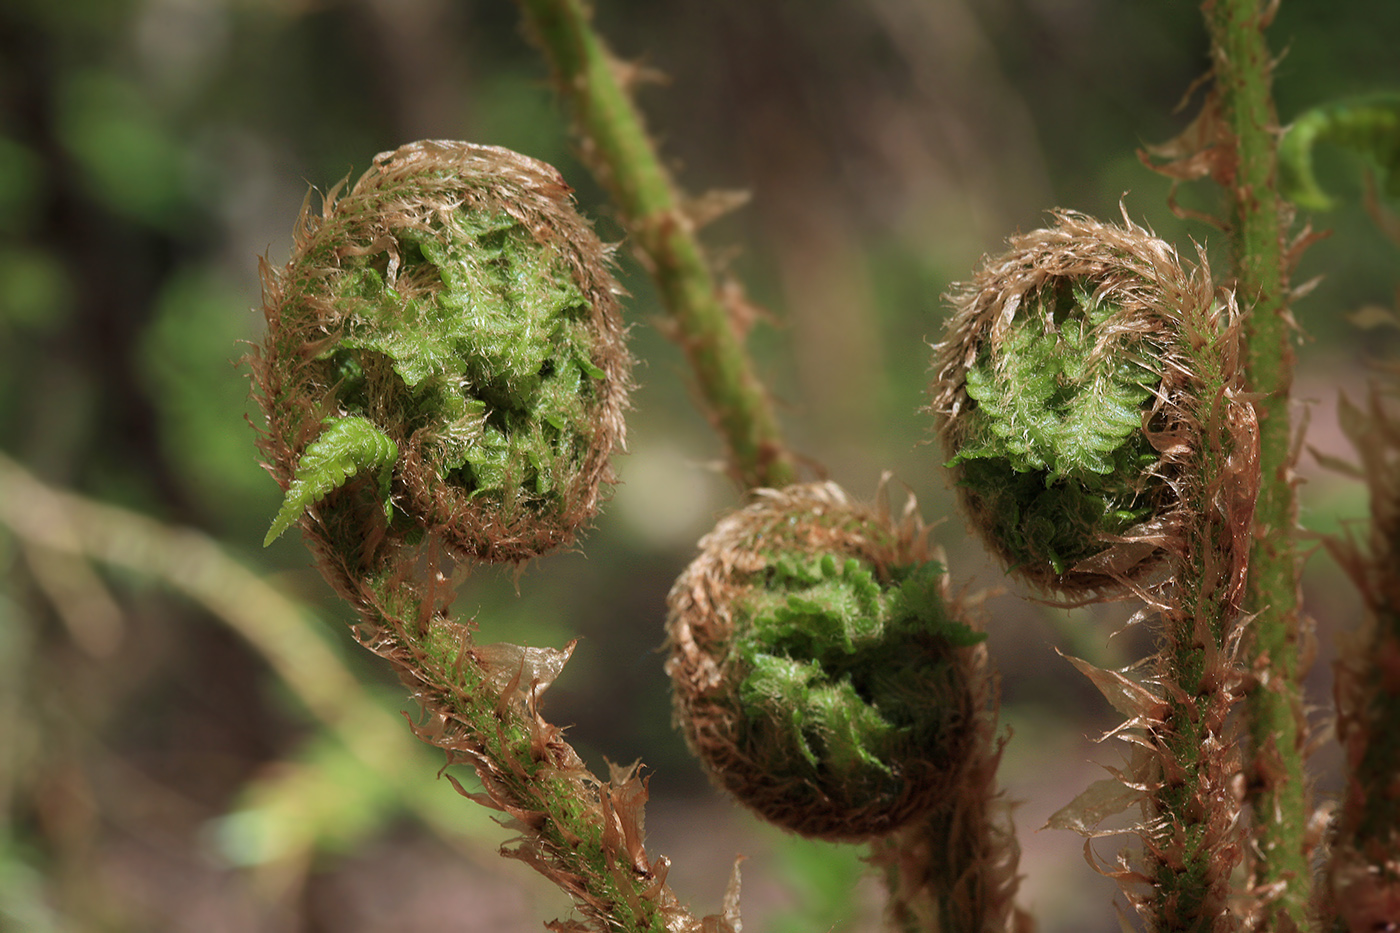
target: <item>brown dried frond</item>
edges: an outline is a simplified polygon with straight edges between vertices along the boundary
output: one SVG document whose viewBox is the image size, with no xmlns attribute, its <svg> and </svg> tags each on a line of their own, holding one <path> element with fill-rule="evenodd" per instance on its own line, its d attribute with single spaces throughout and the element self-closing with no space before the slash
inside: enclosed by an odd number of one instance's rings
<svg viewBox="0 0 1400 933">
<path fill-rule="evenodd" d="M 1400 409 L 1375 386 L 1364 410 L 1343 396 L 1339 404 L 1341 424 L 1360 458 L 1361 472 L 1371 495 L 1371 520 L 1365 541 L 1339 537 L 1325 540 L 1328 548 L 1359 588 L 1366 609 L 1363 627 L 1346 639 L 1337 665 L 1334 691 L 1337 710 L 1336 730 L 1346 756 L 1347 783 L 1333 828 L 1324 905 L 1326 915 L 1337 917 L 1349 933 L 1379 929 L 1400 915 L 1400 811 L 1395 802 L 1395 777 L 1400 761 L 1395 732 L 1400 724 Z"/>
</svg>

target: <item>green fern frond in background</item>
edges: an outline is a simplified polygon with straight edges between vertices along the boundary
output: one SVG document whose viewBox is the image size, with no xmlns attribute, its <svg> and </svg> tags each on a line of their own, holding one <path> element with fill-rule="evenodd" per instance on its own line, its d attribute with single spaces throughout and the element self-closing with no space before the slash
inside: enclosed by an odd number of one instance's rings
<svg viewBox="0 0 1400 933">
<path fill-rule="evenodd" d="M 1400 198 L 1400 93 L 1389 92 L 1333 101 L 1308 109 L 1296 117 L 1281 139 L 1277 149 L 1280 194 L 1301 207 L 1312 210 L 1329 210 L 1335 202 L 1322 188 L 1315 175 L 1314 150 L 1319 143 L 1328 143 L 1347 150 L 1359 157 L 1363 165 L 1375 174 L 1378 190 L 1389 198 Z"/>
</svg>

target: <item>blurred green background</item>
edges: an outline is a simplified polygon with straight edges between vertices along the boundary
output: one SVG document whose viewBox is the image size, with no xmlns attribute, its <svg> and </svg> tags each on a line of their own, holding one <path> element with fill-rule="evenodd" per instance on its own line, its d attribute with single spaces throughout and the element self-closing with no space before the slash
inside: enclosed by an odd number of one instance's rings
<svg viewBox="0 0 1400 933">
<path fill-rule="evenodd" d="M 258 548 L 281 494 L 257 464 L 242 355 L 260 335 L 258 256 L 283 263 L 303 196 L 363 170 L 373 154 L 419 137 L 458 138 L 510 147 L 559 166 L 605 239 L 623 238 L 603 196 L 574 155 L 569 130 L 510 3 L 459 0 L 0 0 L 0 450 L 27 471 L 0 470 L 0 931 L 528 931 L 569 912 L 565 898 L 495 851 L 511 834 L 435 776 L 441 757 L 408 739 L 405 691 L 355 645 L 295 535 Z M 953 512 L 921 409 L 929 343 L 941 329 L 941 294 L 1011 233 L 1038 226 L 1051 206 L 1116 216 L 1119 205 L 1189 253 L 1193 237 L 1220 260 L 1220 232 L 1168 212 L 1168 182 L 1140 167 L 1137 148 L 1173 137 L 1191 115 L 1174 108 L 1207 61 L 1196 7 L 1087 0 L 717 0 L 701 3 L 597 0 L 598 25 L 618 52 L 668 76 L 639 95 L 657 137 L 687 190 L 749 189 L 753 201 L 705 231 L 714 258 L 767 312 L 751 338 L 795 446 L 856 495 L 869 498 L 886 468 L 937 518 L 957 585 L 1003 585 Z M 578 553 L 545 559 L 519 579 L 486 573 L 465 582 L 455 608 L 480 622 L 483 639 L 580 648 L 546 705 L 595 769 L 641 757 L 652 772 L 649 845 L 674 860 L 671 882 L 697 913 L 716 912 L 735 856 L 744 853 L 746 926 L 764 931 L 874 930 L 880 893 L 851 850 L 800 842 L 758 825 L 711 790 L 672 729 L 659 648 L 666 591 L 717 514 L 736 503 L 677 350 L 661 336 L 653 292 L 624 247 L 620 255 L 640 384 L 617 492 Z M 1078 837 L 1034 830 L 1120 755 L 1089 740 L 1117 724 L 1101 698 L 1052 649 L 1119 666 L 1151 651 L 1146 632 L 1114 633 L 1132 607 L 1062 612 L 1011 593 L 992 600 L 992 641 L 1012 737 L 1002 772 L 1026 847 L 1024 900 L 1046 930 L 1113 930 L 1112 885 L 1086 867 Z M 1296 388 L 1321 451 L 1346 455 L 1333 411 L 1337 391 L 1363 392 L 1368 358 L 1395 354 L 1393 338 L 1349 324 L 1348 312 L 1394 303 L 1398 255 L 1359 207 L 1355 165 L 1320 152 L 1323 181 L 1348 206 L 1312 222 L 1335 233 L 1305 254 L 1296 281 L 1326 276 L 1295 310 L 1304 332 Z M 1400 4 L 1286 0 L 1272 29 L 1281 117 L 1339 95 L 1400 86 Z M 1324 555 L 1310 562 L 1306 596 L 1320 633 L 1309 697 L 1325 722 L 1334 640 L 1357 623 L 1357 599 Z M 1366 508 L 1359 487 L 1303 457 L 1305 524 L 1333 532 Z M 1327 745 L 1314 758 L 1325 797 L 1336 753 Z M 1211 192 L 1183 191 L 1183 202 L 1208 209 Z"/>
</svg>

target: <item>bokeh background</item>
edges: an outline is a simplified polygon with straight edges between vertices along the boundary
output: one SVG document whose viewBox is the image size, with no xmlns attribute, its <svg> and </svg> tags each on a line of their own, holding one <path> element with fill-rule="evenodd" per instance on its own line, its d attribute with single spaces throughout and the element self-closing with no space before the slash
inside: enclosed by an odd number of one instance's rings
<svg viewBox="0 0 1400 933">
<path fill-rule="evenodd" d="M 302 198 L 363 170 L 373 154 L 425 136 L 504 145 L 558 165 L 605 239 L 623 239 L 605 198 L 575 156 L 568 126 L 511 3 L 446 0 L 0 0 L 0 531 L 0 929 L 20 931 L 526 931 L 570 912 L 563 896 L 496 851 L 511 835 L 436 776 L 441 757 L 408 737 L 403 689 L 347 636 L 347 610 L 332 599 L 293 534 L 258 547 L 281 495 L 256 462 L 242 353 L 260 335 L 258 256 L 283 263 Z M 856 495 L 870 497 L 885 469 L 922 502 L 960 586 L 1006 586 L 954 514 L 921 408 L 929 350 L 944 317 L 940 295 L 1010 234 L 1038 226 L 1052 206 L 1114 216 L 1120 207 L 1190 252 L 1195 238 L 1220 260 L 1222 234 L 1167 210 L 1168 182 L 1141 168 L 1136 150 L 1179 133 L 1191 114 L 1175 108 L 1207 63 L 1204 33 L 1194 6 L 1094 0 L 597 0 L 597 22 L 616 50 L 667 77 L 639 94 L 657 138 L 688 191 L 748 189 L 751 203 L 705 230 L 714 259 L 766 312 L 751 340 L 795 446 Z M 775 932 L 876 929 L 880 893 L 854 849 L 806 843 L 762 826 L 713 792 L 673 731 L 659 649 L 666 591 L 717 514 L 737 503 L 677 349 L 663 338 L 655 295 L 624 247 L 621 262 L 639 381 L 620 487 L 578 552 L 544 559 L 520 578 L 484 572 L 465 581 L 455 607 L 493 640 L 580 648 L 545 704 L 596 770 L 641 757 L 652 775 L 648 844 L 673 859 L 672 883 L 697 913 L 717 912 L 735 856 L 743 855 L 745 928 Z M 1151 652 L 1149 633 L 1119 630 L 1132 606 L 1064 611 L 1027 600 L 1013 585 L 988 605 L 1010 740 L 1001 774 L 1025 845 L 1023 899 L 1047 931 L 1115 930 L 1113 886 L 1086 866 L 1078 836 L 1036 829 L 1120 756 L 1114 742 L 1093 743 L 1117 718 L 1054 648 L 1117 667 Z M 1296 394 L 1320 451 L 1346 456 L 1334 414 L 1337 391 L 1363 392 L 1368 360 L 1396 352 L 1387 333 L 1356 328 L 1349 313 L 1393 305 L 1400 263 L 1360 209 L 1355 164 L 1321 152 L 1323 178 L 1344 206 L 1312 222 L 1335 233 L 1306 252 L 1296 281 L 1326 275 L 1295 310 L 1302 329 Z M 1400 5 L 1379 0 L 1285 0 L 1272 31 L 1281 117 L 1332 97 L 1400 85 Z M 1357 623 L 1357 600 L 1328 557 L 1310 559 L 1305 598 L 1318 624 L 1318 660 L 1311 680 L 1319 800 L 1335 786 L 1335 752 L 1325 732 L 1335 639 Z M 1365 513 L 1360 487 L 1302 457 L 1304 524 L 1326 534 Z M 1209 209 L 1213 192 L 1183 191 L 1183 202 Z"/>
</svg>

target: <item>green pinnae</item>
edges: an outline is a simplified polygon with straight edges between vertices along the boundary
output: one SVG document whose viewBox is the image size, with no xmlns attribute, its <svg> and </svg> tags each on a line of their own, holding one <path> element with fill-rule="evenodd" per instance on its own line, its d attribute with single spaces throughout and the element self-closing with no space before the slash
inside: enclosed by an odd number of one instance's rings
<svg viewBox="0 0 1400 933">
<path fill-rule="evenodd" d="M 961 429 L 962 442 L 948 464 L 988 525 L 989 534 L 1013 566 L 1044 563 L 1061 575 L 1077 562 L 1104 550 L 1104 535 L 1117 535 L 1149 516 L 1155 508 L 1149 473 L 1158 456 L 1142 430 L 1145 411 L 1149 408 L 1162 377 L 1148 365 L 1147 338 L 1111 343 L 1100 338 L 1118 309 L 1093 297 L 1087 282 L 1059 279 L 1030 298 L 995 345 L 985 340 L 966 375 L 966 396 L 972 401 Z"/>
<path fill-rule="evenodd" d="M 965 711 L 956 703 L 938 702 L 958 676 L 951 648 L 971 646 L 986 637 L 949 616 L 938 586 L 943 568 L 933 562 L 894 569 L 883 583 L 867 561 L 828 553 L 816 557 L 801 553 L 772 555 L 749 589 L 735 602 L 736 632 L 729 659 L 741 679 L 737 697 L 744 713 L 740 743 L 762 757 L 774 756 L 803 771 L 805 792 L 831 796 L 851 808 L 878 807 L 904 795 L 912 765 L 957 744 L 956 736 L 965 726 Z"/>
<path fill-rule="evenodd" d="M 343 280 L 340 300 L 355 309 L 354 319 L 330 353 L 357 352 L 362 363 L 376 357 L 385 360 L 399 382 L 399 406 L 410 415 L 410 431 L 424 431 L 432 440 L 432 461 L 441 476 L 462 485 L 469 496 L 488 496 L 507 504 L 532 502 L 545 509 L 561 487 L 560 475 L 576 469 L 585 449 L 574 439 L 588 432 L 586 404 L 603 372 L 590 361 L 589 305 L 563 256 L 538 244 L 528 229 L 500 211 L 454 215 L 452 237 L 439 230 L 400 229 L 395 283 L 392 287 L 378 268 L 386 264 L 383 254 L 356 257 Z M 346 393 L 341 402 L 353 407 L 355 397 Z"/>
<path fill-rule="evenodd" d="M 354 416 L 328 419 L 323 432 L 307 446 L 296 467 L 295 474 L 285 494 L 284 500 L 264 540 L 264 547 L 276 539 L 310 507 L 347 483 L 353 477 L 363 473 L 373 475 L 377 482 L 378 497 L 382 502 L 386 518 L 391 516 L 390 485 L 394 465 L 398 457 L 398 447 L 391 439 L 366 418 Z"/>
</svg>

